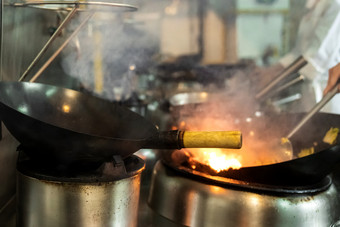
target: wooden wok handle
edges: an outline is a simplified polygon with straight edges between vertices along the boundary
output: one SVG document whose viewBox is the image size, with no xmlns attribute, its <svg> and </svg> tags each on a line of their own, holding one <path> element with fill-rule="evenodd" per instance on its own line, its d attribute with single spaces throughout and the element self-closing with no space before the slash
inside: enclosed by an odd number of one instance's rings
<svg viewBox="0 0 340 227">
<path fill-rule="evenodd" d="M 148 139 L 142 148 L 167 149 L 195 148 L 222 148 L 237 149 L 241 148 L 242 144 L 242 137 L 241 132 L 237 131 L 181 131 L 176 130 L 170 131 L 160 132 L 158 135 Z"/>
<path fill-rule="evenodd" d="M 186 148 L 225 148 L 240 149 L 242 145 L 242 137 L 241 132 L 237 131 L 184 131 L 183 134 L 183 147 Z"/>
</svg>

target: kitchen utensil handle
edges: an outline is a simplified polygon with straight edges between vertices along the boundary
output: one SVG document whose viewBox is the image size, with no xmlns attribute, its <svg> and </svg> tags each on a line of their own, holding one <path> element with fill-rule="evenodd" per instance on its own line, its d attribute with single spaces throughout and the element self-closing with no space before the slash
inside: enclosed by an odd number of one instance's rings
<svg viewBox="0 0 340 227">
<path fill-rule="evenodd" d="M 44 71 L 54 60 L 62 51 L 68 44 L 78 33 L 81 29 L 93 15 L 95 13 L 91 12 L 90 14 L 85 17 L 85 18 L 72 33 L 61 45 L 46 62 L 40 68 L 30 80 L 29 82 L 34 82 Z"/>
<path fill-rule="evenodd" d="M 196 148 L 222 148 L 237 149 L 241 148 L 242 144 L 242 137 L 241 132 L 237 131 L 184 131 L 175 130 L 171 131 L 160 132 L 157 136 L 151 138 L 144 144 L 143 148 L 166 149 Z"/>
<path fill-rule="evenodd" d="M 305 116 L 290 132 L 286 137 L 286 138 L 290 139 L 306 122 L 314 116 L 314 114 L 318 112 L 326 104 L 330 101 L 339 90 L 338 89 L 338 85 L 340 81 L 339 80 L 335 87 L 323 97 L 321 101 L 316 104 Z"/>
<path fill-rule="evenodd" d="M 300 56 L 291 64 L 285 69 L 276 76 L 273 81 L 272 81 L 268 84 L 261 90 L 257 93 L 255 97 L 257 100 L 261 100 L 266 95 L 280 82 L 288 76 L 296 72 L 301 69 L 301 68 L 307 64 L 307 62 L 304 58 L 303 56 Z"/>
<path fill-rule="evenodd" d="M 62 22 L 57 29 L 50 38 L 32 62 L 19 79 L 19 82 L 24 80 L 29 73 L 32 69 L 37 63 L 41 58 L 43 55 L 51 45 L 52 43 L 62 31 L 62 30 L 71 20 L 77 11 L 78 10 L 78 6 L 76 5 L 69 13 Z"/>
<path fill-rule="evenodd" d="M 300 74 L 297 77 L 286 83 L 277 88 L 273 91 L 269 93 L 268 94 L 267 98 L 269 98 L 288 88 L 294 85 L 304 81 L 305 80 L 305 76 Z"/>
<path fill-rule="evenodd" d="M 237 131 L 184 131 L 183 134 L 183 148 L 223 148 L 236 149 L 240 149 L 242 145 L 242 136 L 241 132 Z"/>
</svg>

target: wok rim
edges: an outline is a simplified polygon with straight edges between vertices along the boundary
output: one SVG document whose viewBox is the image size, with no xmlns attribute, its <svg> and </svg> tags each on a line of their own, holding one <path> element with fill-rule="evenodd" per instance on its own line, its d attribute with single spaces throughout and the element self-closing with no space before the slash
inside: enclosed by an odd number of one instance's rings
<svg viewBox="0 0 340 227">
<path fill-rule="evenodd" d="M 24 118 L 30 118 L 30 119 L 46 126 L 55 128 L 58 130 L 66 131 L 70 133 L 77 133 L 75 134 L 97 138 L 111 140 L 113 139 L 119 141 L 131 141 L 140 142 L 144 141 L 154 135 L 158 132 L 157 128 L 150 122 L 144 118 L 140 115 L 124 107 L 114 103 L 112 103 L 107 100 L 85 93 L 75 90 L 67 88 L 60 87 L 48 84 L 38 83 L 27 82 L 7 81 L 0 81 L 0 88 L 3 86 L 8 86 L 11 84 L 19 84 L 23 88 L 34 84 L 45 88 L 49 87 L 51 88 L 55 88 L 61 91 L 70 91 L 82 97 L 82 99 L 90 98 L 91 99 L 96 100 L 106 105 L 114 105 L 123 111 L 129 112 L 131 114 L 135 117 L 142 121 L 147 122 L 149 126 L 153 126 L 152 128 L 153 134 L 149 136 L 141 138 L 136 139 L 122 138 L 112 137 L 105 135 L 100 135 L 81 131 L 76 129 L 77 128 L 72 129 L 56 125 L 51 122 L 41 120 L 36 117 L 31 116 L 24 113 L 16 109 L 11 106 L 0 97 L 0 105 L 2 105 L 6 108 L 21 115 Z M 5 121 L 2 122 L 6 125 Z M 6 115 L 6 113 L 3 114 Z"/>
</svg>

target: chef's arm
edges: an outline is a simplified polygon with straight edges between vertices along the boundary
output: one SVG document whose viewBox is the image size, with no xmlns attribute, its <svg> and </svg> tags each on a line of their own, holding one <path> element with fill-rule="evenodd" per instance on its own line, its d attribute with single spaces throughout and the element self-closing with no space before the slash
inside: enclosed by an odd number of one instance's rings
<svg viewBox="0 0 340 227">
<path fill-rule="evenodd" d="M 340 90 L 340 82 L 339 84 L 340 76 L 340 63 L 338 63 L 338 64 L 330 69 L 329 72 L 328 82 L 326 87 L 323 92 L 324 95 L 328 93 L 334 86 L 338 86 L 338 93 Z"/>
</svg>

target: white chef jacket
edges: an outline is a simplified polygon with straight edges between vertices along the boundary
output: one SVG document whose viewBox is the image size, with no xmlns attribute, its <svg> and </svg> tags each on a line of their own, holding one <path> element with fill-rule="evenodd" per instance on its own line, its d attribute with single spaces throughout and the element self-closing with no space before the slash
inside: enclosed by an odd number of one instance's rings
<svg viewBox="0 0 340 227">
<path fill-rule="evenodd" d="M 285 56 L 280 60 L 280 64 L 286 67 L 301 55 L 308 61 L 308 64 L 300 70 L 300 73 L 306 76 L 312 83 L 314 90 L 316 102 L 322 98 L 322 90 L 326 87 L 328 78 L 328 70 L 339 62 L 340 62 L 340 0 L 308 0 L 306 3 L 307 12 L 303 17 L 300 23 L 295 46 L 292 51 Z M 340 114 L 340 96 L 338 93 L 323 109 L 323 111 L 336 113 Z"/>
</svg>

